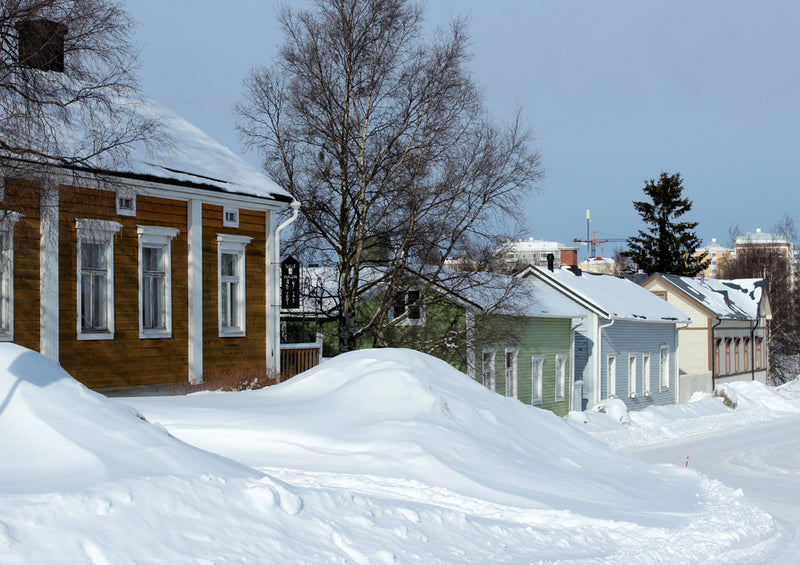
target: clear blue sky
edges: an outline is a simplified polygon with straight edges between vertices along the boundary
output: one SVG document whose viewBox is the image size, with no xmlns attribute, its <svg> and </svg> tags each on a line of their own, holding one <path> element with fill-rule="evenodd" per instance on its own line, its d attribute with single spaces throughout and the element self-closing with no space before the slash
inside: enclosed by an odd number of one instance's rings
<svg viewBox="0 0 800 565">
<path fill-rule="evenodd" d="M 655 178 L 662 172 L 680 172 L 694 208 L 688 219 L 699 222 L 697 233 L 707 243 L 714 237 L 726 244 L 730 225 L 738 224 L 742 231 L 768 230 L 787 213 L 800 223 L 800 199 L 797 182 L 800 140 L 800 3 L 794 1 L 622 1 L 430 0 L 426 7 L 429 26 L 445 25 L 452 15 L 469 16 L 474 56 L 472 72 L 484 90 L 488 112 L 500 119 L 508 118 L 517 104 L 536 135 L 547 174 L 539 192 L 524 203 L 528 218 L 525 236 L 565 242 L 586 237 L 586 209 L 591 208 L 592 226 L 600 238 L 624 238 L 644 227 L 631 202 L 643 198 L 644 179 Z M 126 5 L 139 24 L 137 34 L 144 91 L 256 165 L 259 156 L 245 151 L 237 136 L 232 106 L 242 95 L 242 81 L 254 65 L 271 65 L 282 37 L 275 18 L 278 2 L 237 0 L 127 0 Z M 597 250 L 609 256 L 619 244 L 610 242 Z M 289 5 L 306 7 L 306 1 L 294 0 Z"/>
</svg>

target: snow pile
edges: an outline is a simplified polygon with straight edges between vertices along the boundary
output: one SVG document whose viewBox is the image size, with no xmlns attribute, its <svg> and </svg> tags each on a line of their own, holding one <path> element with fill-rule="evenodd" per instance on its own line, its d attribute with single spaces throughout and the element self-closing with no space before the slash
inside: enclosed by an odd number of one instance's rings
<svg viewBox="0 0 800 565">
<path fill-rule="evenodd" d="M 729 429 L 733 426 L 746 426 L 785 415 L 800 414 L 800 387 L 795 381 L 776 389 L 755 381 L 728 383 L 720 386 L 715 395 L 696 394 L 688 404 L 650 407 L 640 411 L 627 412 L 623 404 L 621 409 L 612 399 L 604 402 L 585 413 L 570 413 L 566 420 L 616 449 L 621 449 L 659 444 L 678 438 L 682 439 Z M 613 411 L 604 410 L 609 403 L 617 408 Z"/>
<path fill-rule="evenodd" d="M 0 344 L 0 438 L 4 459 L 0 472 L 0 560 L 4 563 L 403 563 L 570 562 L 700 563 L 718 556 L 746 553 L 775 538 L 774 520 L 745 501 L 743 494 L 682 468 L 651 465 L 611 449 L 549 413 L 490 392 L 444 363 L 419 353 L 397 350 L 362 351 L 344 355 L 282 385 L 257 391 L 125 399 L 136 410 L 85 390 L 52 362 L 14 345 Z M 141 419 L 157 420 L 176 437 L 219 454 L 215 456 L 186 445 Z"/>
<path fill-rule="evenodd" d="M 38 493 L 67 488 L 83 488 L 104 481 L 144 476 L 168 475 L 173 476 L 211 474 L 234 477 L 259 476 L 254 470 L 218 456 L 214 456 L 178 441 L 161 428 L 149 424 L 131 407 L 111 401 L 79 384 L 54 361 L 19 346 L 5 343 L 0 348 L 0 451 L 0 493 Z"/>
</svg>

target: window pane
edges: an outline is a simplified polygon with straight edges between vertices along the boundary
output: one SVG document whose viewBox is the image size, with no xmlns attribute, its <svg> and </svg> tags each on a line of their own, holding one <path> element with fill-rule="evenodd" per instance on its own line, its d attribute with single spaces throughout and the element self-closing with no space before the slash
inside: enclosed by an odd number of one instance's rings
<svg viewBox="0 0 800 565">
<path fill-rule="evenodd" d="M 163 248 L 153 248 L 145 247 L 142 249 L 143 271 L 148 272 L 164 272 L 163 261 Z"/>
<path fill-rule="evenodd" d="M 107 291 L 107 284 L 105 274 L 99 273 L 92 277 L 92 329 L 103 329 L 107 328 L 106 317 Z"/>
<path fill-rule="evenodd" d="M 142 323 L 144 328 L 151 329 L 154 327 L 153 322 L 153 316 L 152 303 L 153 299 L 152 290 L 152 285 L 149 277 L 145 276 L 143 277 L 142 294 Z"/>
<path fill-rule="evenodd" d="M 230 327 L 239 327 L 238 318 L 238 283 L 230 283 Z"/>
<path fill-rule="evenodd" d="M 221 264 L 221 272 L 222 276 L 228 276 L 232 277 L 237 275 L 236 269 L 237 263 L 237 256 L 234 254 L 223 253 L 220 258 Z"/>
<path fill-rule="evenodd" d="M 104 243 L 100 243 L 82 242 L 81 247 L 81 261 L 83 269 L 106 269 L 107 266 L 105 250 L 106 244 Z"/>
<path fill-rule="evenodd" d="M 230 327 L 230 308 L 229 287 L 229 283 L 222 283 L 221 285 L 220 310 L 222 326 L 225 327 Z"/>
</svg>

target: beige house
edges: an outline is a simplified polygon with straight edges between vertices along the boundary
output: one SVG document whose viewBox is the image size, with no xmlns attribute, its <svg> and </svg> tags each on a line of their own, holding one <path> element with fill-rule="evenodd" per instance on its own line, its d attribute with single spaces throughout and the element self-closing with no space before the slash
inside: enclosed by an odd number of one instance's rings
<svg viewBox="0 0 800 565">
<path fill-rule="evenodd" d="M 679 372 L 682 381 L 681 392 L 690 396 L 695 391 L 711 392 L 719 384 L 733 381 L 756 380 L 766 384 L 768 380 L 769 361 L 768 354 L 769 331 L 767 322 L 771 319 L 771 310 L 765 293 L 763 279 L 744 279 L 728 280 L 684 277 L 673 275 L 655 274 L 641 285 L 671 303 L 688 315 L 692 322 L 678 332 L 680 349 Z"/>
</svg>

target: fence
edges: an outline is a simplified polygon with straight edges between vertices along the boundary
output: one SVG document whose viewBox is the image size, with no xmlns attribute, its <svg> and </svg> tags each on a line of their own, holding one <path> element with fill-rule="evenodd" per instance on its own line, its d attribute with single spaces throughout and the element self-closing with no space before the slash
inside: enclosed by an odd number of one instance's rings
<svg viewBox="0 0 800 565">
<path fill-rule="evenodd" d="M 319 364 L 322 360 L 323 334 L 317 333 L 315 342 L 305 343 L 281 344 L 281 354 L 280 359 L 281 375 L 280 380 L 283 381 L 307 370 Z"/>
</svg>

